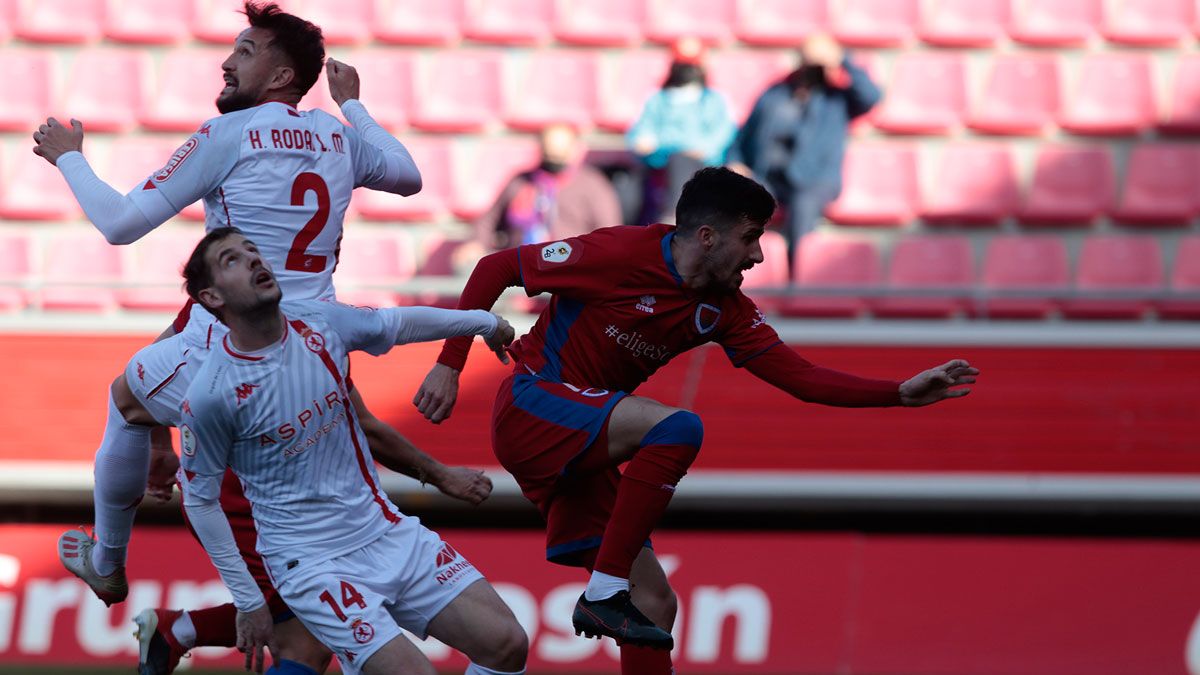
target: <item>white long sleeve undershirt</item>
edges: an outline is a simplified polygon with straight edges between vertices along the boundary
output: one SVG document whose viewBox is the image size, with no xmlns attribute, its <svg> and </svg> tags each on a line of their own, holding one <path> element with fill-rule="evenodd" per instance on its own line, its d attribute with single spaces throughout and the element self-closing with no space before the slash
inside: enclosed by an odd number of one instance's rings
<svg viewBox="0 0 1200 675">
<path fill-rule="evenodd" d="M 121 245 L 133 243 L 171 217 L 173 213 L 162 214 L 160 221 L 155 214 L 144 214 L 128 195 L 123 195 L 97 176 L 81 152 L 71 151 L 60 156 L 56 164 L 87 217 L 111 244 Z"/>
</svg>

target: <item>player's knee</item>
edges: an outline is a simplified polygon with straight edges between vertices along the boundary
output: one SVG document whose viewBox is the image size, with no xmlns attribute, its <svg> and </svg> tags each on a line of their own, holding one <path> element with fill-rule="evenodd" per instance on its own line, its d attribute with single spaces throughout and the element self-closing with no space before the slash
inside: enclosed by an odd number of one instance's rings
<svg viewBox="0 0 1200 675">
<path fill-rule="evenodd" d="M 491 637 L 486 649 L 487 653 L 472 657 L 472 661 L 498 670 L 515 671 L 524 667 L 527 658 L 529 647 L 528 637 L 524 630 L 514 617 L 510 616 L 490 631 Z"/>
<path fill-rule="evenodd" d="M 665 630 L 669 630 L 673 626 L 678 610 L 678 597 L 668 583 L 643 583 L 634 587 L 634 602 L 643 612 L 648 617 Z"/>
<path fill-rule="evenodd" d="M 702 421 L 698 415 L 690 411 L 684 410 L 679 410 L 660 421 L 646 433 L 641 442 L 641 447 L 646 447 L 652 445 L 665 445 L 688 446 L 698 450 L 702 443 L 704 431 Z"/>
</svg>

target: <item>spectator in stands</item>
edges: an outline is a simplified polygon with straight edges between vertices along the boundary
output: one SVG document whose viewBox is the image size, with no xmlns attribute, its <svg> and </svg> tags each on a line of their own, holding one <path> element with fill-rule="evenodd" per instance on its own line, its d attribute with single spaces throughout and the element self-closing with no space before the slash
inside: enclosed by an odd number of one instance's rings
<svg viewBox="0 0 1200 675">
<path fill-rule="evenodd" d="M 559 124 L 546 127 L 540 135 L 542 160 L 538 166 L 518 174 L 511 179 L 490 209 L 476 220 L 475 226 L 478 242 L 488 253 L 520 245 L 555 240 L 586 233 L 598 228 L 622 224 L 621 211 L 615 191 L 602 172 L 582 161 L 587 148 L 570 125 Z"/>
<path fill-rule="evenodd" d="M 672 218 L 683 185 L 699 169 L 723 164 L 728 146 L 738 131 L 724 97 L 708 87 L 704 64 L 704 44 L 696 38 L 684 38 L 675 43 L 672 54 L 673 59 L 663 86 L 648 99 L 637 121 L 627 132 L 627 144 L 647 168 L 643 182 L 641 222 L 660 222 Z"/>
<path fill-rule="evenodd" d="M 881 92 L 864 71 L 849 60 L 840 45 L 828 35 L 816 35 L 806 41 L 800 51 L 800 66 L 761 95 L 728 152 L 728 167 L 745 175 L 751 175 L 767 186 L 786 211 L 786 231 L 790 262 L 797 242 L 803 234 L 812 230 L 826 205 L 839 195 L 842 185 L 842 167 L 849 121 L 871 110 L 881 97 Z"/>
</svg>

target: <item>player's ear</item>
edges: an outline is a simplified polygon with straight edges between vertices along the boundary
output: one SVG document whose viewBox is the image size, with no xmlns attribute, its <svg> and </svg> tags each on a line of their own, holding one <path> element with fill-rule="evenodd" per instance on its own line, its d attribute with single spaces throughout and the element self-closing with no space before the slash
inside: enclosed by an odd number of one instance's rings
<svg viewBox="0 0 1200 675">
<path fill-rule="evenodd" d="M 711 248 L 716 244 L 717 233 L 715 228 L 711 225 L 706 223 L 698 227 L 695 234 L 699 243 L 706 249 Z"/>
<path fill-rule="evenodd" d="M 200 290 L 197 294 L 197 299 L 202 306 L 210 310 L 215 309 L 219 311 L 224 305 L 224 301 L 219 291 L 214 286 Z"/>
<path fill-rule="evenodd" d="M 295 69 L 289 65 L 279 65 L 274 69 L 270 89 L 277 90 L 282 90 L 293 86 L 295 81 Z"/>
</svg>

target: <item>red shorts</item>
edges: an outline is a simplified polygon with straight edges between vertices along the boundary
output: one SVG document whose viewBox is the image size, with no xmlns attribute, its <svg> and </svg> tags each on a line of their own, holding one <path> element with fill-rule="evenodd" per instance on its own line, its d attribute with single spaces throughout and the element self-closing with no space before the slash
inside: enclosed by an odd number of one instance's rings
<svg viewBox="0 0 1200 675">
<path fill-rule="evenodd" d="M 598 547 L 612 511 L 620 478 L 620 470 L 609 460 L 606 428 L 612 410 L 625 393 L 591 388 L 585 389 L 543 380 L 526 373 L 513 373 L 501 383 L 493 413 L 492 441 L 495 454 L 501 465 L 514 476 L 526 497 L 537 506 L 547 524 L 546 557 L 552 562 L 568 565 L 583 565 L 589 551 Z"/>
<path fill-rule="evenodd" d="M 263 561 L 256 548 L 257 540 L 257 531 L 251 512 L 250 503 L 244 494 L 240 481 L 232 470 L 227 469 L 223 480 L 220 501 L 221 507 L 228 519 L 239 551 L 250 572 L 265 597 L 275 623 L 280 623 L 294 617 L 291 611 L 280 597 L 267 574 Z M 193 537 L 199 540 L 188 519 L 186 509 L 182 509 L 185 521 Z"/>
</svg>

